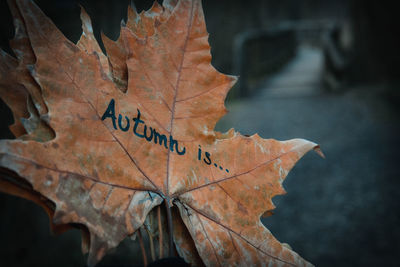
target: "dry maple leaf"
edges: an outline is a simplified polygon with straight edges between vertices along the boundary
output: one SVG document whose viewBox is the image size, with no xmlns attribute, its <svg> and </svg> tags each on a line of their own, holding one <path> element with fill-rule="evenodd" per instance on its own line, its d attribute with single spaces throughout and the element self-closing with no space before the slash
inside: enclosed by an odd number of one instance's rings
<svg viewBox="0 0 400 267">
<path fill-rule="evenodd" d="M 225 114 L 224 99 L 237 78 L 219 73 L 211 65 L 210 49 L 201 4 L 198 0 L 164 1 L 163 7 L 155 3 L 150 10 L 137 14 L 132 8 L 128 8 L 128 22 L 122 26 L 119 39 L 115 42 L 103 36 L 108 56 L 104 55 L 94 37 L 89 16 L 82 10 L 83 33 L 77 45 L 68 40 L 31 0 L 10 0 L 9 5 L 14 17 L 16 35 L 11 44 L 17 59 L 2 52 L 0 66 L 0 95 L 13 112 L 15 123 L 11 127 L 16 140 L 2 140 L 0 144 L 1 190 L 30 199 L 45 207 L 54 224 L 64 230 L 72 223 L 84 225 L 84 246 L 89 245 L 89 265 L 95 265 L 110 248 L 114 248 L 126 237 L 134 234 L 150 217 L 155 208 L 164 202 L 166 208 L 163 213 L 178 253 L 192 265 L 225 266 L 281 265 L 301 266 L 310 264 L 297 254 L 277 241 L 260 221 L 260 215 L 274 209 L 271 198 L 284 192 L 281 183 L 298 159 L 311 149 L 319 150 L 316 144 L 300 138 L 282 142 L 257 136 L 245 137 L 232 130 L 224 134 L 213 131 L 215 124 Z"/>
</svg>

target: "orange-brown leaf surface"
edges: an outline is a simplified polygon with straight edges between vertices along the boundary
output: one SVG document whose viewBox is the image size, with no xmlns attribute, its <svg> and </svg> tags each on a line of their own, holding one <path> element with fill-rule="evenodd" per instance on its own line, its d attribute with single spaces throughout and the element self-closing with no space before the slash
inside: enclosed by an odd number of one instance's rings
<svg viewBox="0 0 400 267">
<path fill-rule="evenodd" d="M 224 101 L 227 93 L 236 80 L 233 76 L 221 74 L 211 66 L 210 48 L 200 0 L 164 1 L 163 6 L 155 3 L 151 9 L 138 14 L 129 6 L 127 24 L 122 26 L 119 40 L 113 41 L 102 35 L 108 56 L 103 53 L 94 36 L 89 15 L 82 9 L 81 15 L 83 33 L 77 45 L 69 41 L 31 0 L 10 0 L 9 5 L 14 17 L 16 34 L 11 46 L 17 57 L 16 59 L 2 51 L 0 65 L 0 95 L 13 112 L 15 123 L 10 127 L 17 139 L 0 141 L 0 166 L 5 174 L 1 184 L 3 191 L 30 199 L 45 207 L 54 224 L 83 224 L 89 233 L 89 265 L 95 265 L 108 250 L 117 246 L 125 237 L 133 235 L 144 223 L 148 214 L 163 202 L 171 209 L 174 223 L 173 238 L 177 252 L 187 261 L 194 265 L 221 266 L 246 266 L 261 265 L 284 266 L 304 266 L 310 264 L 297 254 L 276 240 L 260 221 L 260 216 L 274 208 L 271 198 L 284 192 L 282 182 L 291 168 L 309 150 L 319 148 L 316 144 L 300 138 L 282 142 L 271 139 L 263 139 L 257 135 L 246 137 L 232 130 L 224 134 L 214 131 L 215 124 L 226 112 Z M 16 180 L 8 177 L 20 177 L 25 180 L 23 185 Z"/>
</svg>

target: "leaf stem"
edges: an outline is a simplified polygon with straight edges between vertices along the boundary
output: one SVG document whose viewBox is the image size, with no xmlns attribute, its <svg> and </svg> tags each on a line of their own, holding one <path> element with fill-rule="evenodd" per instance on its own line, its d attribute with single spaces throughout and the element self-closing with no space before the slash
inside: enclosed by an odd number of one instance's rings
<svg viewBox="0 0 400 267">
<path fill-rule="evenodd" d="M 174 256 L 173 243 L 173 229 L 171 212 L 169 204 L 169 197 L 167 197 L 164 201 L 166 206 L 167 218 L 168 225 L 169 239 L 169 257 L 173 257 Z"/>
<path fill-rule="evenodd" d="M 161 205 L 157 206 L 157 216 L 158 220 L 159 236 L 159 258 L 162 259 L 163 257 L 163 234 L 161 220 L 161 210 L 160 206 Z"/>
<path fill-rule="evenodd" d="M 147 258 L 146 252 L 143 240 L 140 229 L 140 227 L 137 232 L 138 232 L 138 236 L 139 242 L 140 245 L 143 258 L 143 263 L 144 267 L 146 267 L 148 263 Z"/>
<path fill-rule="evenodd" d="M 149 238 L 150 248 L 151 255 L 152 261 L 155 261 L 155 252 L 154 248 L 153 235 L 150 231 L 148 227 L 146 226 L 148 225 L 144 225 Z"/>
</svg>

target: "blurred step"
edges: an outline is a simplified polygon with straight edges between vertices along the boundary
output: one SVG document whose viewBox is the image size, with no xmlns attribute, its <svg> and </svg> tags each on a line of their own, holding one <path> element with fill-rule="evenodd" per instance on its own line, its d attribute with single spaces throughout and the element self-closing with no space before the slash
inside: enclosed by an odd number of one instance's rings
<svg viewBox="0 0 400 267">
<path fill-rule="evenodd" d="M 262 89 L 259 90 L 259 94 L 257 97 L 265 98 L 276 97 L 297 97 L 314 95 L 322 93 L 322 84 L 321 80 L 323 68 L 323 57 L 322 50 L 314 47 L 304 46 L 300 46 L 294 58 L 279 72 L 266 78 L 261 84 Z"/>
</svg>

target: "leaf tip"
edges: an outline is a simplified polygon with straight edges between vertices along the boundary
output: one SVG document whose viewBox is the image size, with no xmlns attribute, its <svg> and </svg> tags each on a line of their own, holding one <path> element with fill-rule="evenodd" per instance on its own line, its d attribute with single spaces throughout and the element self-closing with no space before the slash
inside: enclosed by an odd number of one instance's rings
<svg viewBox="0 0 400 267">
<path fill-rule="evenodd" d="M 240 76 L 234 75 L 227 75 L 227 77 L 231 80 L 232 86 L 238 81 L 239 77 Z"/>
<path fill-rule="evenodd" d="M 316 145 L 313 149 L 318 155 L 324 159 L 326 159 L 326 158 L 319 145 Z"/>
<path fill-rule="evenodd" d="M 82 27 L 83 33 L 88 34 L 94 33 L 93 32 L 93 30 L 91 21 L 90 17 L 82 5 L 79 5 L 80 9 L 80 18 L 82 23 Z"/>
</svg>

